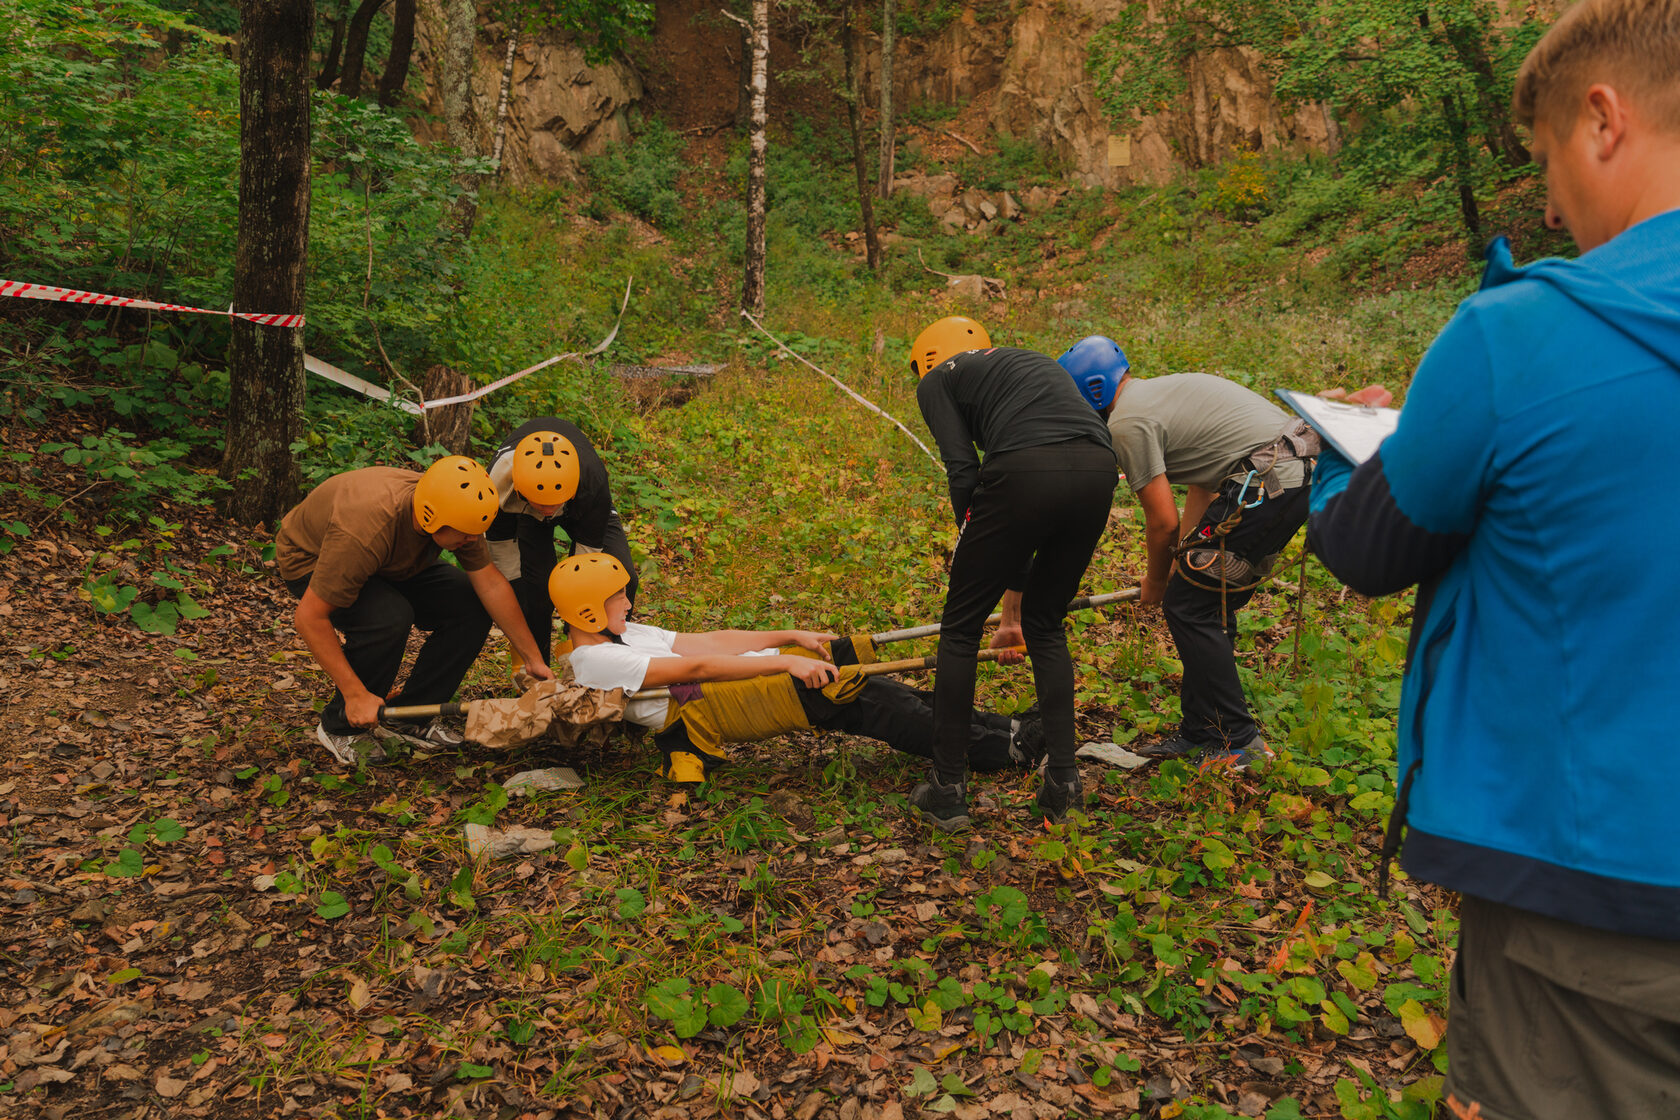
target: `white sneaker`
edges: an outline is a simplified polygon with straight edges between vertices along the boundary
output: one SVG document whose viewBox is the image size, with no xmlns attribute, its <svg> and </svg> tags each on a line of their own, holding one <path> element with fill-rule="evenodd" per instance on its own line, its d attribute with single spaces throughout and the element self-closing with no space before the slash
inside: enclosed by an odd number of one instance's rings
<svg viewBox="0 0 1680 1120">
<path fill-rule="evenodd" d="M 333 756 L 342 765 L 353 767 L 360 765 L 364 758 L 369 762 L 378 762 L 384 760 L 386 751 L 376 743 L 371 742 L 369 733 L 339 735 L 328 732 L 323 723 L 317 726 L 317 739 Z M 357 751 L 355 744 L 359 741 L 367 742 L 366 753 Z"/>
<path fill-rule="evenodd" d="M 458 747 L 464 744 L 465 740 L 463 735 L 438 719 L 433 719 L 430 723 L 422 725 L 406 721 L 392 721 L 378 726 L 378 732 L 383 735 L 402 740 L 417 747 Z"/>
</svg>

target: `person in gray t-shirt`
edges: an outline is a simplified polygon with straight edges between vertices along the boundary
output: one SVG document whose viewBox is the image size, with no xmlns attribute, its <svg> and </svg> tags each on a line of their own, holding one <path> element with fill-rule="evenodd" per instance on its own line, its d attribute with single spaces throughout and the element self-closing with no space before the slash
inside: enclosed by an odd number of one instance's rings
<svg viewBox="0 0 1680 1120">
<path fill-rule="evenodd" d="M 1248 600 L 1276 556 L 1306 520 L 1310 463 L 1289 457 L 1278 463 L 1267 480 L 1250 470 L 1249 456 L 1276 441 L 1289 419 L 1281 409 L 1247 388 L 1208 373 L 1184 373 L 1145 379 L 1132 376 L 1123 352 L 1112 340 L 1092 335 L 1060 357 L 1088 402 L 1106 418 L 1118 464 L 1144 513 L 1147 562 L 1140 602 L 1161 604 L 1183 664 L 1181 692 L 1182 724 L 1176 736 L 1134 749 L 1150 758 L 1211 754 L 1228 756 L 1239 769 L 1271 756 L 1248 710 L 1235 663 L 1236 613 Z M 1174 484 L 1188 487 L 1182 519 L 1172 489 Z"/>
</svg>

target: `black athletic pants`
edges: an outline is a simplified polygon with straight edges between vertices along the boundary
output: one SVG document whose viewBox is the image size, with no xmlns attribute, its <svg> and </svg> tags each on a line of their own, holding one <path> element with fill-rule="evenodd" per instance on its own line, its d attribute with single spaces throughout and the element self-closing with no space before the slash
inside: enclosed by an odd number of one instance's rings
<svg viewBox="0 0 1680 1120">
<path fill-rule="evenodd" d="M 548 592 L 548 580 L 558 560 L 554 523 L 542 521 L 530 515 L 515 515 L 515 534 L 519 550 L 520 576 L 511 582 L 522 613 L 545 660 L 551 656 L 553 605 Z M 631 577 L 625 591 L 634 604 L 639 582 L 626 535 L 617 513 L 609 516 L 604 534 L 603 551 L 619 560 Z"/>
<path fill-rule="evenodd" d="M 1065 613 L 1105 528 L 1118 476 L 1111 448 L 1093 441 L 1079 440 L 986 456 L 952 563 L 941 628 L 935 683 L 933 763 L 942 783 L 962 778 L 976 681 L 976 655 L 986 619 L 1007 589 L 1022 590 L 1022 629 L 1034 675 L 1050 767 L 1064 775 L 1074 767 L 1074 678 L 1064 627 Z"/>
<path fill-rule="evenodd" d="M 1163 599 L 1163 611 L 1183 666 L 1181 690 L 1182 737 L 1193 744 L 1241 749 L 1258 734 L 1242 689 L 1234 656 L 1238 611 L 1252 598 L 1255 589 L 1221 591 L 1193 584 L 1181 574 L 1182 561 L 1174 570 Z M 1302 484 L 1243 512 L 1240 522 L 1225 539 L 1225 548 L 1250 563 L 1281 552 L 1304 522 L 1308 512 L 1310 485 Z M 1195 532 L 1219 524 L 1235 509 L 1242 484 L 1228 481 L 1209 506 Z M 1251 501 L 1255 492 L 1251 486 L 1247 496 Z M 1201 577 L 1204 582 L 1217 583 L 1216 579 Z"/>
<path fill-rule="evenodd" d="M 429 632 L 400 694 L 389 701 L 391 706 L 448 703 L 482 649 L 492 622 L 463 570 L 438 561 L 411 578 L 401 581 L 370 577 L 353 605 L 335 609 L 328 615 L 333 626 L 344 635 L 343 649 L 350 666 L 371 694 L 386 696 L 397 678 L 411 628 Z M 320 718 L 327 732 L 343 736 L 358 730 L 346 720 L 344 697 L 337 689 Z M 292 594 L 300 599 L 309 584 L 309 576 L 285 582 Z"/>
<path fill-rule="evenodd" d="M 933 756 L 933 692 L 919 690 L 887 677 L 870 677 L 858 697 L 849 703 L 834 703 L 818 689 L 799 686 L 799 699 L 812 726 L 879 740 L 900 751 L 930 760 Z M 974 709 L 969 716 L 967 752 L 968 765 L 976 771 L 989 772 L 1010 766 L 1011 718 Z"/>
</svg>

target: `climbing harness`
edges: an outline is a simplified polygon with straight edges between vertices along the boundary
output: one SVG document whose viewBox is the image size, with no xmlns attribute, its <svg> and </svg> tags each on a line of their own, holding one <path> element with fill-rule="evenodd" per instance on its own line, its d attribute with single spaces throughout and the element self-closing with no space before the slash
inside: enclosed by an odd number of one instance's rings
<svg viewBox="0 0 1680 1120">
<path fill-rule="evenodd" d="M 1295 417 L 1271 441 L 1238 462 L 1221 487 L 1220 497 L 1231 501 L 1231 511 L 1219 521 L 1190 531 L 1172 552 L 1181 576 L 1193 586 L 1221 593 L 1221 625 L 1229 625 L 1228 595 L 1255 589 L 1269 577 L 1278 557 L 1276 553 L 1251 560 L 1230 550 L 1224 542 L 1243 520 L 1244 513 L 1286 492 L 1276 467 L 1290 460 L 1302 460 L 1306 475 L 1303 484 L 1310 479 L 1312 462 L 1322 449 L 1320 437 L 1305 421 Z"/>
</svg>

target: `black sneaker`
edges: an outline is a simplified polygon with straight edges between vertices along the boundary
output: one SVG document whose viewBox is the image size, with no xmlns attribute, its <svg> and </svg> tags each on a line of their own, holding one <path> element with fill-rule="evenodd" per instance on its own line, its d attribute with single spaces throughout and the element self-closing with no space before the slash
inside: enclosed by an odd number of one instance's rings
<svg viewBox="0 0 1680 1120">
<path fill-rule="evenodd" d="M 1043 760 L 1047 752 L 1042 720 L 1033 715 L 1014 720 L 1009 749 L 1009 755 L 1014 765 L 1027 770 L 1035 769 Z"/>
<path fill-rule="evenodd" d="M 1036 806 L 1039 815 L 1052 823 L 1060 823 L 1071 810 L 1083 808 L 1083 792 L 1082 781 L 1077 774 L 1067 783 L 1060 782 L 1047 772 L 1044 776 L 1042 785 L 1037 795 Z"/>
<path fill-rule="evenodd" d="M 1155 759 L 1188 758 L 1198 755 L 1205 749 L 1205 745 L 1190 742 L 1181 735 L 1176 734 L 1168 738 L 1157 742 L 1129 747 L 1134 753 L 1146 758 Z"/>
<path fill-rule="evenodd" d="M 928 780 L 918 784 L 912 791 L 909 800 L 912 807 L 923 820 L 946 832 L 957 832 L 971 827 L 966 796 L 966 781 L 959 781 L 949 785 L 940 783 L 935 775 L 930 775 Z"/>
</svg>

